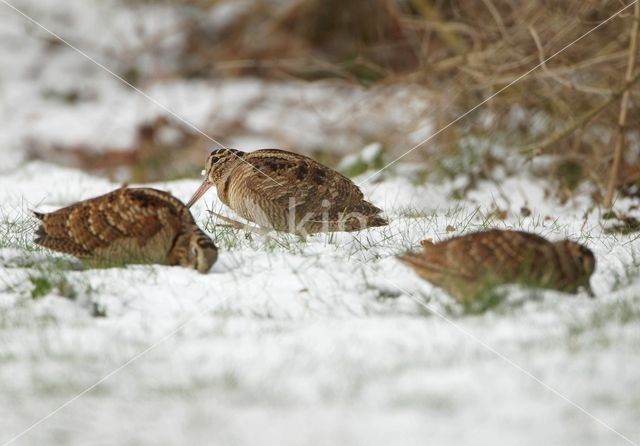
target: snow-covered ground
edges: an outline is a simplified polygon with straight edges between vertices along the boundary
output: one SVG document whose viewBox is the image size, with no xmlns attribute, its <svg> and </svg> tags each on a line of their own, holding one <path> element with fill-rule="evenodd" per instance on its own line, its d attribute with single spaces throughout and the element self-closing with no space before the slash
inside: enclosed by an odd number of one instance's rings
<svg viewBox="0 0 640 446">
<path fill-rule="evenodd" d="M 365 194 L 389 213 L 391 226 L 352 234 L 317 235 L 302 241 L 290 235 L 250 236 L 234 230 L 216 228 L 206 217 L 205 207 L 223 208 L 212 191 L 193 209 L 198 220 L 213 236 L 222 254 L 210 274 L 203 275 L 180 267 L 132 266 L 122 269 L 82 269 L 77 261 L 35 248 L 29 240 L 35 223 L 27 209 L 49 210 L 111 190 L 115 185 L 80 172 L 33 162 L 0 179 L 1 244 L 0 255 L 0 408 L 0 440 L 6 441 L 104 377 L 108 378 L 21 437 L 16 444 L 298 444 L 616 444 L 626 442 L 580 410 L 573 403 L 632 440 L 640 439 L 640 290 L 636 260 L 640 246 L 636 236 L 605 235 L 595 211 L 585 217 L 586 199 L 560 205 L 544 198 L 541 184 L 530 178 L 506 179 L 501 187 L 514 191 L 510 204 L 498 197 L 494 184 L 482 184 L 466 201 L 452 202 L 448 197 L 453 185 L 417 185 L 400 178 L 364 185 Z M 591 281 L 598 298 L 509 288 L 505 302 L 481 314 L 466 313 L 443 292 L 420 280 L 393 257 L 427 237 L 436 239 L 486 226 L 525 228 L 555 239 L 567 236 L 587 244 L 597 254 L 598 268 Z M 186 200 L 199 183 L 195 180 L 155 184 Z M 492 217 L 496 207 L 508 213 L 505 221 Z M 43 280 L 52 287 L 47 293 L 35 290 Z M 524 218 L 519 209 L 526 203 L 533 213 Z M 545 383 L 537 382 L 513 364 Z"/>
<path fill-rule="evenodd" d="M 237 79 L 209 82 L 167 78 L 180 38 L 180 15 L 154 2 L 125 6 L 112 0 L 14 0 L 16 6 L 120 74 L 133 65 L 147 80 L 140 85 L 158 104 L 128 88 L 81 55 L 60 44 L 0 1 L 0 358 L 0 444 L 114 445 L 225 444 L 233 445 L 544 444 L 618 445 L 640 442 L 640 247 L 636 234 L 606 233 L 598 208 L 592 209 L 587 187 L 562 205 L 547 193 L 545 180 L 520 171 L 518 176 L 495 173 L 496 181 L 480 181 L 460 200 L 453 199 L 468 183 L 464 177 L 440 183 L 425 182 L 414 166 L 400 164 L 369 182 L 373 169 L 356 178 L 371 201 L 385 210 L 391 225 L 351 234 L 316 235 L 303 240 L 287 234 L 254 235 L 216 226 L 205 211 L 207 207 L 232 216 L 211 190 L 192 210 L 220 248 L 220 259 L 208 275 L 177 267 L 149 266 L 88 270 L 75 259 L 40 249 L 31 242 L 36 223 L 29 210 L 47 211 L 112 190 L 120 184 L 55 164 L 29 160 L 35 146 L 42 155 L 52 146 L 127 149 L 139 123 L 167 113 L 158 102 L 207 133 L 243 149 L 273 145 L 309 152 L 321 148 L 352 154 L 342 162 L 370 162 L 379 152 L 375 144 L 354 155 L 364 144 L 380 142 L 388 149 L 407 150 L 431 133 L 428 94 L 411 86 L 364 88 L 341 84 Z M 436 240 L 487 227 L 524 229 L 555 239 L 569 237 L 590 246 L 599 262 L 591 283 L 597 299 L 509 287 L 502 302 L 486 311 L 468 311 L 398 262 L 394 255 L 417 247 L 424 237 Z M 186 201 L 198 185 L 197 170 L 192 179 L 152 184 Z M 639 219 L 638 203 L 624 198 L 616 208 Z M 217 19 L 234 12 L 228 1 Z"/>
</svg>

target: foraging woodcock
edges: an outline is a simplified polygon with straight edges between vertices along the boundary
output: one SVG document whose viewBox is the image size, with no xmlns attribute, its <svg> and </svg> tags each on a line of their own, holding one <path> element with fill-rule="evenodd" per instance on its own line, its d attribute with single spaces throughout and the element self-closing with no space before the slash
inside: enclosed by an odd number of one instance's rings
<svg viewBox="0 0 640 446">
<path fill-rule="evenodd" d="M 400 260 L 412 267 L 419 276 L 444 290 L 461 301 L 471 301 L 479 295 L 498 285 L 517 284 L 539 288 L 554 289 L 575 294 L 581 286 L 590 292 L 589 280 L 595 268 L 595 259 L 593 253 L 586 247 L 569 240 L 551 242 L 535 234 L 517 231 L 495 229 L 460 236 L 435 244 L 428 240 L 422 241 L 423 251 L 418 253 L 407 253 L 400 256 Z"/>
<path fill-rule="evenodd" d="M 104 195 L 79 202 L 51 213 L 33 213 L 42 222 L 36 233 L 35 243 L 50 249 L 73 255 L 96 265 L 113 265 L 131 263 L 154 263 L 190 267 L 202 273 L 208 272 L 217 259 L 217 248 L 211 240 L 196 224 L 188 208 L 179 200 L 166 192 L 150 188 L 133 188 L 123 187 Z"/>
<path fill-rule="evenodd" d="M 371 227 L 388 225 L 387 221 L 381 216 L 382 210 L 365 200 L 360 188 L 346 177 L 306 156 L 276 149 L 264 149 L 251 152 L 244 152 L 232 149 L 217 149 L 212 152 L 207 159 L 203 173 L 205 180 L 186 205 L 190 208 L 211 186 L 215 186 L 220 200 L 240 216 L 265 228 L 300 234 L 310 233 L 344 231 L 355 231 Z"/>
</svg>

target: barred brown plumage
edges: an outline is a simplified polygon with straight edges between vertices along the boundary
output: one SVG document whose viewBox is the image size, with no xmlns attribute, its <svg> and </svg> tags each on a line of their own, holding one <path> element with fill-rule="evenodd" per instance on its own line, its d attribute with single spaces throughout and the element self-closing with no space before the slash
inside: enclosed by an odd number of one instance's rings
<svg viewBox="0 0 640 446">
<path fill-rule="evenodd" d="M 205 274 L 217 260 L 217 248 L 211 240 L 196 224 L 187 207 L 179 200 L 166 192 L 150 188 L 133 188 L 123 187 L 104 195 L 79 202 L 51 213 L 33 213 L 42 222 L 36 233 L 35 243 L 47 248 L 76 256 L 93 264 L 105 265 L 129 263 L 153 263 L 188 266 Z"/>
<path fill-rule="evenodd" d="M 264 149 L 246 153 L 232 149 L 217 149 L 210 154 L 205 165 L 205 180 L 186 205 L 190 207 L 212 186 L 216 187 L 220 200 L 243 218 L 266 228 L 293 233 L 310 233 L 344 231 L 355 231 L 371 227 L 388 225 L 387 221 L 381 216 L 382 210 L 365 200 L 361 190 L 348 178 L 306 156 L 278 149 Z"/>
<path fill-rule="evenodd" d="M 400 256 L 400 260 L 412 267 L 420 277 L 443 289 L 461 301 L 471 301 L 482 292 L 502 284 L 521 284 L 533 287 L 554 289 L 575 294 L 581 286 L 590 291 L 589 280 L 595 268 L 595 257 L 589 249 L 577 243 L 567 240 L 551 242 L 535 234 L 518 231 L 494 229 L 460 236 L 436 244 L 426 240 L 422 242 L 423 250 L 418 253 L 406 253 Z"/>
</svg>

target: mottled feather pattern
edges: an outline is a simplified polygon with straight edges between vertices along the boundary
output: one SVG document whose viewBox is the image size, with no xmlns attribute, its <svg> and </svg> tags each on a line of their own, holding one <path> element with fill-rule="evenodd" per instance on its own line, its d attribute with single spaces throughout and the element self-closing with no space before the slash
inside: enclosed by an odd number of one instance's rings
<svg viewBox="0 0 640 446">
<path fill-rule="evenodd" d="M 348 178 L 308 157 L 279 149 L 263 149 L 248 153 L 231 149 L 221 149 L 211 152 L 205 167 L 208 182 L 216 186 L 220 200 L 245 219 L 281 231 L 314 233 L 324 231 L 352 231 L 374 226 L 384 226 L 388 222 L 379 215 L 383 211 L 365 200 L 361 190 Z M 360 218 L 345 216 L 350 213 L 358 213 Z M 200 196 L 196 191 L 195 198 Z"/>
<path fill-rule="evenodd" d="M 436 244 L 424 241 L 422 252 L 405 254 L 399 257 L 404 262 L 412 267 L 421 277 L 442 288 L 460 300 L 471 300 L 479 293 L 488 288 L 502 284 L 517 283 L 535 287 L 555 289 L 562 291 L 575 293 L 580 286 L 589 287 L 589 279 L 595 268 L 595 259 L 590 250 L 583 246 L 567 240 L 553 243 L 537 235 L 519 231 L 499 230 L 490 230 L 456 237 Z"/>
<path fill-rule="evenodd" d="M 215 245 L 197 226 L 190 213 L 183 203 L 168 193 L 150 188 L 129 188 L 123 187 L 107 194 L 77 203 L 49 214 L 35 213 L 36 217 L 41 220 L 41 226 L 36 233 L 35 242 L 42 246 L 79 257 L 95 263 L 146 263 L 177 264 L 192 266 L 199 262 L 199 270 L 208 270 L 217 256 Z"/>
</svg>

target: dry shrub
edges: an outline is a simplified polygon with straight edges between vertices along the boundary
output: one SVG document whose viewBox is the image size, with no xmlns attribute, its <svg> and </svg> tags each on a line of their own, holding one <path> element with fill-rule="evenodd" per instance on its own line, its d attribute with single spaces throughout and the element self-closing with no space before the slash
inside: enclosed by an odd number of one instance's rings
<svg viewBox="0 0 640 446">
<path fill-rule="evenodd" d="M 327 79 L 338 78 L 366 85 L 374 83 L 418 83 L 434 93 L 436 128 L 441 128 L 540 64 L 546 57 L 555 56 L 428 143 L 425 159 L 434 160 L 476 150 L 468 141 L 480 139 L 534 156 L 543 153 L 557 155 L 557 166 L 551 170 L 564 190 L 575 188 L 587 177 L 604 190 L 608 178 L 620 106 L 619 95 L 612 100 L 610 96 L 624 85 L 634 10 L 633 6 L 604 25 L 592 30 L 632 0 L 346 0 L 259 0 L 242 3 L 224 24 L 211 19 L 217 9 L 235 4 L 226 0 L 173 0 L 191 12 L 178 76 L 194 77 L 258 76 L 269 78 Z M 616 185 L 628 191 L 640 180 L 638 159 L 640 115 L 637 104 L 640 82 L 632 86 L 625 129 L 627 148 Z M 569 170 L 572 178 L 561 178 Z"/>
<path fill-rule="evenodd" d="M 456 127 L 459 139 L 461 129 L 466 134 L 483 135 L 515 148 L 525 148 L 526 154 L 554 153 L 558 155 L 558 168 L 551 170 L 560 176 L 560 184 L 577 186 L 576 171 L 580 179 L 590 178 L 603 189 L 608 175 L 612 152 L 611 138 L 617 126 L 619 101 L 609 101 L 610 96 L 624 86 L 633 7 L 564 50 L 566 46 L 594 28 L 624 6 L 622 2 L 595 0 L 569 0 L 561 2 L 534 0 L 517 2 L 508 0 L 484 0 L 475 2 L 441 2 L 431 21 L 409 20 L 415 29 L 425 32 L 421 49 L 423 66 L 418 75 L 425 84 L 458 94 L 446 120 L 458 116 L 529 71 L 557 52 L 561 52 L 484 105 L 483 110 L 490 112 L 491 125 L 487 125 L 486 114 L 476 114 L 465 121 L 466 125 Z M 628 141 L 637 141 L 639 117 L 637 105 L 631 107 L 627 120 Z M 567 159 L 578 166 L 570 169 L 572 178 L 562 178 Z M 590 110 L 601 110 L 589 120 L 581 120 Z M 412 5 L 435 5 L 425 0 L 413 0 Z M 632 97 L 637 98 L 640 91 L 637 84 L 632 88 Z M 635 156 L 628 156 L 627 163 L 636 164 Z M 621 185 L 636 178 L 620 178 Z M 608 102 L 609 107 L 599 107 Z M 622 169 L 630 172 L 638 169 Z"/>
<path fill-rule="evenodd" d="M 598 0 L 526 0 L 455 0 L 302 0 L 285 2 L 257 1 L 221 30 L 212 31 L 206 19 L 193 21 L 185 53 L 189 75 L 211 76 L 254 75 L 279 78 L 292 76 L 307 79 L 337 77 L 361 83 L 419 83 L 442 95 L 435 120 L 441 126 L 456 118 L 604 21 L 629 2 Z M 622 14 L 575 43 L 491 100 L 430 144 L 437 144 L 441 153 L 458 153 L 461 139 L 470 136 L 490 139 L 516 149 L 528 146 L 532 153 L 555 153 L 580 162 L 580 178 L 589 178 L 604 186 L 611 160 L 612 134 L 617 125 L 619 101 L 613 101 L 587 121 L 574 124 L 587 111 L 596 109 L 624 84 L 633 12 L 632 6 Z M 639 116 L 636 102 L 640 92 L 637 83 L 632 90 L 627 126 L 627 142 L 632 142 L 621 172 L 635 172 Z M 575 126 L 557 138 L 535 147 L 567 126 Z M 618 185 L 637 181 L 636 176 L 625 178 L 623 174 Z M 580 184 L 572 179 L 570 185 Z"/>
<path fill-rule="evenodd" d="M 193 21 L 185 50 L 186 64 L 192 71 L 188 74 L 205 76 L 254 75 L 272 77 L 293 77 L 311 80 L 330 77 L 337 77 L 368 84 L 385 78 L 400 71 L 408 72 L 419 64 L 404 32 L 396 5 L 384 0 L 313 0 L 295 1 L 284 2 L 270 1 L 257 1 L 238 15 L 222 29 L 205 17 L 199 16 Z"/>
</svg>

